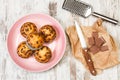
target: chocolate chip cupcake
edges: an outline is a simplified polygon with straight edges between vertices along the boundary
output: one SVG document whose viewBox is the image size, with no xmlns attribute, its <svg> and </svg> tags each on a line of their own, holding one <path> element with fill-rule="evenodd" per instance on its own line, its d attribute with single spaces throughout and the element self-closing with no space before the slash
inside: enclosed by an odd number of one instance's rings
<svg viewBox="0 0 120 80">
<path fill-rule="evenodd" d="M 23 41 L 23 42 L 19 44 L 17 48 L 17 52 L 18 56 L 20 56 L 22 58 L 29 58 L 33 53 L 34 52 L 27 47 L 29 46 L 27 46 L 25 41 Z"/>
<path fill-rule="evenodd" d="M 44 35 L 44 41 L 47 43 L 52 42 L 56 37 L 56 32 L 54 28 L 50 25 L 46 25 L 42 27 L 41 27 L 39 31 L 41 33 Z"/>
<path fill-rule="evenodd" d="M 22 36 L 26 38 L 30 33 L 34 33 L 35 32 L 36 33 L 37 32 L 37 28 L 35 24 L 31 22 L 28 22 L 24 23 L 21 27 L 20 32 Z"/>
<path fill-rule="evenodd" d="M 35 51 L 34 56 L 37 61 L 41 63 L 46 63 L 51 59 L 52 55 L 50 48 L 46 46 L 44 46 L 38 50 Z"/>
<path fill-rule="evenodd" d="M 42 46 L 44 42 L 43 36 L 41 34 L 37 33 L 30 33 L 27 37 L 27 41 L 28 45 L 32 47 L 33 48 L 38 48 L 42 47 Z"/>
</svg>

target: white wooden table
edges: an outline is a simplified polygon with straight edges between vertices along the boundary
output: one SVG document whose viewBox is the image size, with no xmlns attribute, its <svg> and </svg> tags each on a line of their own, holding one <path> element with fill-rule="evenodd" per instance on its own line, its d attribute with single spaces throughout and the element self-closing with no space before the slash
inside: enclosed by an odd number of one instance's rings
<svg viewBox="0 0 120 80">
<path fill-rule="evenodd" d="M 64 0 L 0 0 L 0 80 L 120 80 L 120 65 L 118 65 L 112 68 L 106 70 L 105 69 L 103 73 L 95 77 L 89 74 L 85 69 L 83 65 L 72 56 L 70 44 L 68 38 L 67 39 L 67 45 L 65 53 L 63 58 L 62 59 L 56 66 L 49 70 L 45 72 L 39 73 L 35 73 L 26 71 L 21 68 L 18 67 L 12 60 L 8 53 L 7 47 L 6 43 L 7 35 L 11 27 L 16 21 L 17 20 L 24 16 L 28 14 L 37 13 L 43 13 L 48 14 L 54 17 L 55 18 L 60 22 L 64 29 L 68 26 L 73 25 L 73 21 L 72 18 L 71 13 L 66 11 L 61 8 Z M 92 5 L 94 9 L 94 11 L 101 13 L 110 17 L 118 19 L 120 22 L 120 0 L 84 0 L 84 2 L 86 2 Z M 112 24 L 105 22 L 103 24 L 107 30 L 117 41 L 119 45 L 119 49 L 120 47 L 120 35 L 119 37 L 120 31 L 120 26 L 116 26 Z M 89 18 L 85 19 L 81 17 L 79 17 L 80 20 L 83 25 L 92 25 L 92 24 L 97 18 L 90 16 Z M 53 7 L 52 8 L 53 15 L 51 14 L 50 14 L 49 9 L 52 7 L 48 8 L 51 2 Z"/>
</svg>

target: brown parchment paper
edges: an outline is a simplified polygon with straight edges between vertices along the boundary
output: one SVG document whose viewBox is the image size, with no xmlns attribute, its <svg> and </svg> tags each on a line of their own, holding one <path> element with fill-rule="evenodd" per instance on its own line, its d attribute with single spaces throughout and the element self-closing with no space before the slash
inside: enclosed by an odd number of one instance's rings
<svg viewBox="0 0 120 80">
<path fill-rule="evenodd" d="M 93 54 L 89 52 L 89 54 L 90 54 L 96 70 L 98 72 L 96 73 L 101 73 L 102 71 L 103 70 L 110 67 L 114 66 L 120 63 L 118 59 L 118 48 L 114 40 L 107 32 L 103 27 L 102 25 L 102 21 L 103 20 L 99 19 L 92 25 L 94 26 L 86 26 L 88 27 L 82 26 L 83 33 L 85 37 L 87 44 L 88 48 L 89 47 L 91 46 L 88 43 L 88 39 L 86 38 L 91 37 L 92 32 L 93 32 L 97 31 L 100 37 L 101 35 L 105 40 L 106 41 L 105 45 L 108 45 L 109 49 L 108 51 L 101 52 L 101 51 L 95 54 Z M 82 49 L 78 38 L 75 26 L 71 26 L 67 28 L 66 31 L 70 40 L 72 51 L 73 56 L 80 61 L 81 61 L 84 66 L 88 69 L 87 65 L 86 64 L 85 60 L 82 53 Z"/>
</svg>

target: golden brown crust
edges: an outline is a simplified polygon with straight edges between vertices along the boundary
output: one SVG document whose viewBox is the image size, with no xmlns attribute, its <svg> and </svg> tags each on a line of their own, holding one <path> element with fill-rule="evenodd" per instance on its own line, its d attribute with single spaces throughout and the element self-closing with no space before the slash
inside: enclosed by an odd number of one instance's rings
<svg viewBox="0 0 120 80">
<path fill-rule="evenodd" d="M 56 32 L 54 28 L 50 25 L 46 25 L 42 27 L 41 27 L 39 31 L 41 33 L 44 35 L 44 41 L 47 43 L 52 42 L 56 37 Z"/>
<path fill-rule="evenodd" d="M 24 41 L 20 43 L 17 48 L 17 52 L 18 56 L 20 56 L 22 58 L 26 58 L 30 57 L 33 53 L 34 52 L 27 47 L 29 46 L 27 46 L 25 41 Z"/>
<path fill-rule="evenodd" d="M 36 50 L 34 56 L 37 61 L 41 63 L 46 63 L 51 59 L 52 55 L 50 48 L 46 46 L 44 46 L 38 50 Z"/>
<path fill-rule="evenodd" d="M 27 41 L 29 45 L 33 48 L 39 48 L 43 45 L 44 41 L 44 40 L 41 34 L 36 33 L 32 33 L 27 36 Z"/>
<path fill-rule="evenodd" d="M 37 28 L 35 24 L 31 22 L 27 22 L 25 23 L 21 26 L 20 32 L 22 36 L 26 38 L 28 35 L 28 34 L 36 32 L 35 33 L 37 32 Z"/>
</svg>

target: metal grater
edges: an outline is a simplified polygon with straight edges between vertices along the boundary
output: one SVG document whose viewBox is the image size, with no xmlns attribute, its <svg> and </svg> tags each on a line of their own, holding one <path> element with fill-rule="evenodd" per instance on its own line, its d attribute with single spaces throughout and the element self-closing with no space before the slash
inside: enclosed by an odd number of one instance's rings
<svg viewBox="0 0 120 80">
<path fill-rule="evenodd" d="M 80 1 L 79 3 L 79 1 L 71 0 L 65 0 L 63 4 L 62 8 L 67 10 L 71 12 L 79 15 L 85 18 L 89 17 L 91 15 L 102 18 L 102 19 L 117 25 L 120 25 L 120 22 L 119 24 L 118 20 L 113 19 L 106 16 L 100 14 L 96 12 L 92 12 L 93 9 L 92 6 L 86 3 Z"/>
</svg>

